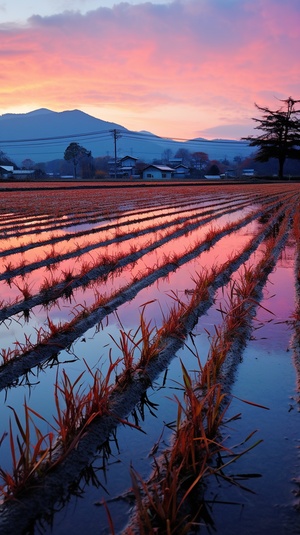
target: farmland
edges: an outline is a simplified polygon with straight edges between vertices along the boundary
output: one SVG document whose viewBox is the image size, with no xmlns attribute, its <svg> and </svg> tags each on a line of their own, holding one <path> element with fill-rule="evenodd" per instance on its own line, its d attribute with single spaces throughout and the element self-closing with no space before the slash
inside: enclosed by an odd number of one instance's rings
<svg viewBox="0 0 300 535">
<path fill-rule="evenodd" d="M 300 314 L 300 189 L 297 183 L 142 186 L 112 187 L 72 184 L 4 189 L 0 194 L 0 313 L 1 325 L 0 386 L 2 399 L 0 475 L 1 500 L 0 533 L 107 533 L 209 533 L 213 529 L 222 534 L 299 534 L 300 463 L 299 458 Z"/>
</svg>

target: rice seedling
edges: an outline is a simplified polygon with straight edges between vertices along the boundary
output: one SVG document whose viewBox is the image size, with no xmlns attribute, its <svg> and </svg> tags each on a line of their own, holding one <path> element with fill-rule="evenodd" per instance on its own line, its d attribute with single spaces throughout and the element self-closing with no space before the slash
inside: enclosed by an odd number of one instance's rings
<svg viewBox="0 0 300 535">
<path fill-rule="evenodd" d="M 5 270 L 7 272 L 9 272 L 13 270 L 14 269 L 14 265 L 13 265 L 12 261 L 8 261 L 8 262 L 4 264 Z"/>
<path fill-rule="evenodd" d="M 142 306 L 142 311 L 140 315 L 140 322 L 139 326 L 135 332 L 130 331 L 125 333 L 124 329 L 120 331 L 120 338 L 118 342 L 114 337 L 111 337 L 116 346 L 120 349 L 121 353 L 120 361 L 123 363 L 123 369 L 121 374 L 117 376 L 118 385 L 126 385 L 133 380 L 133 378 L 136 372 L 141 374 L 144 373 L 150 361 L 157 356 L 162 347 L 161 338 L 157 333 L 154 327 L 151 326 L 151 321 L 147 322 L 145 318 L 145 312 L 146 306 L 150 303 L 147 303 Z"/>
<path fill-rule="evenodd" d="M 32 296 L 31 289 L 30 285 L 26 281 L 23 286 L 14 281 L 11 283 L 14 284 L 18 290 L 19 290 L 23 297 L 24 301 L 25 301 L 29 300 Z"/>
<path fill-rule="evenodd" d="M 65 282 L 69 282 L 73 280 L 74 276 L 74 272 L 73 269 L 68 269 L 66 270 L 62 270 L 62 275 Z"/>
<path fill-rule="evenodd" d="M 24 415 L 25 419 L 23 425 L 14 407 L 10 407 L 13 412 L 14 417 L 20 436 L 14 437 L 11 419 L 9 425 L 9 435 L 12 464 L 12 471 L 10 472 L 0 467 L 0 478 L 2 482 L 0 485 L 0 495 L 5 501 L 17 498 L 30 486 L 36 482 L 41 470 L 42 465 L 48 460 L 51 460 L 51 456 L 53 451 L 53 432 L 43 435 L 33 420 L 32 415 L 41 420 L 46 421 L 43 417 L 28 407 L 26 401 L 24 401 Z M 36 439 L 32 438 L 33 433 Z"/>
<path fill-rule="evenodd" d="M 83 384 L 80 382 L 85 372 L 81 372 L 72 384 L 64 369 L 62 375 L 62 381 L 60 386 L 56 379 L 54 396 L 57 415 L 54 420 L 58 427 L 60 439 L 65 450 L 69 447 L 70 443 L 74 438 L 78 432 L 78 430 L 82 424 L 84 416 L 84 410 L 86 401 L 86 397 L 83 391 Z M 62 409 L 61 398 L 63 400 L 64 406 Z"/>
<path fill-rule="evenodd" d="M 1 358 L 1 361 L 0 366 L 5 365 L 9 362 L 15 358 L 17 358 L 21 353 L 22 352 L 16 349 L 6 348 L 1 348 L 1 352 L 0 354 Z"/>
<path fill-rule="evenodd" d="M 160 533 L 163 535 L 188 534 L 198 523 L 196 522 L 200 507 L 195 515 L 191 519 L 191 515 L 180 510 L 180 492 L 179 477 L 180 467 L 168 466 L 167 475 L 157 482 L 144 482 L 140 475 L 131 467 L 132 486 L 137 505 L 137 510 L 135 523 L 138 527 L 139 531 L 142 535 Z M 124 529 L 124 534 L 129 535 L 136 531 L 130 528 Z"/>
</svg>

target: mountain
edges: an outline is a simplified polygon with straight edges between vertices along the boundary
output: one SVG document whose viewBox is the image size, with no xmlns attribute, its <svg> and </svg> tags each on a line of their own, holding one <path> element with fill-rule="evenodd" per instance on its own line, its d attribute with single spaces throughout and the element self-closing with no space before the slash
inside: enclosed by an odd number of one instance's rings
<svg viewBox="0 0 300 535">
<path fill-rule="evenodd" d="M 202 138 L 198 138 L 180 142 L 162 138 L 150 132 L 145 131 L 137 132 L 131 131 L 121 125 L 96 118 L 79 110 L 71 110 L 60 112 L 55 112 L 45 108 L 41 108 L 24 114 L 5 114 L 0 117 L 0 150 L 19 165 L 24 160 L 29 158 L 35 162 L 47 162 L 64 157 L 64 151 L 71 142 L 76 142 L 92 152 L 93 157 L 110 155 L 114 159 L 115 149 L 118 159 L 129 154 L 146 162 L 151 162 L 156 159 L 161 159 L 166 149 L 173 157 L 178 149 L 186 149 L 191 152 L 206 152 L 211 160 L 226 158 L 230 160 L 235 156 L 245 157 L 250 154 L 249 146 L 245 142 L 230 140 L 215 140 L 209 141 Z"/>
</svg>

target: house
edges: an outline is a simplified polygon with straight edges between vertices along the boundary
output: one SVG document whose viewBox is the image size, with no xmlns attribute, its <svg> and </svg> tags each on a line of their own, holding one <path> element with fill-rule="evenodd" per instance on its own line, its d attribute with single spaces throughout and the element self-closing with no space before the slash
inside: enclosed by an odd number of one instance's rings
<svg viewBox="0 0 300 535">
<path fill-rule="evenodd" d="M 14 168 L 12 165 L 0 165 L 0 177 L 3 179 L 8 179 L 12 177 L 13 176 Z"/>
<path fill-rule="evenodd" d="M 27 170 L 14 169 L 14 166 L 10 165 L 0 165 L 0 177 L 3 179 L 25 179 L 34 178 L 35 176 L 36 171 L 34 170 Z"/>
<path fill-rule="evenodd" d="M 37 172 L 33 169 L 24 169 L 20 170 L 18 169 L 13 171 L 13 178 L 18 179 L 27 179 L 34 178 L 35 176 L 35 172 Z"/>
<path fill-rule="evenodd" d="M 174 176 L 175 170 L 172 168 L 168 166 L 162 165 L 156 165 L 152 164 L 148 166 L 143 170 L 143 179 L 155 179 L 159 180 L 164 179 L 170 179 Z"/>
<path fill-rule="evenodd" d="M 243 169 L 242 173 L 242 177 L 254 177 L 255 175 L 255 170 L 253 169 Z"/>
<path fill-rule="evenodd" d="M 170 158 L 168 162 L 169 165 L 174 168 L 179 166 L 179 165 L 183 164 L 183 162 L 182 158 Z"/>
<path fill-rule="evenodd" d="M 108 163 L 109 167 L 109 173 L 110 177 L 114 177 L 116 175 L 117 178 L 126 178 L 132 177 L 135 173 L 135 168 L 138 158 L 130 156 L 124 156 L 124 157 L 116 161 L 111 159 Z"/>
<path fill-rule="evenodd" d="M 223 175 L 221 175 L 221 178 L 236 179 L 237 177 L 237 171 L 234 169 L 227 169 Z"/>
<path fill-rule="evenodd" d="M 138 159 L 139 158 L 137 158 L 130 156 L 125 156 L 119 160 L 119 164 L 121 168 L 125 167 L 129 167 L 134 168 Z"/>
<path fill-rule="evenodd" d="M 174 171 L 174 178 L 184 178 L 190 175 L 190 171 L 188 167 L 182 164 L 175 166 Z"/>
</svg>

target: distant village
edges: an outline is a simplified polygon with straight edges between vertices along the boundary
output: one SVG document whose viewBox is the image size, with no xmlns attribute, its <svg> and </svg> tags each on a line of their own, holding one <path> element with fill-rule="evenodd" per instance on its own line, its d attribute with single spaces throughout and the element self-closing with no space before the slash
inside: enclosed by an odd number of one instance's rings
<svg viewBox="0 0 300 535">
<path fill-rule="evenodd" d="M 79 180 L 116 180 L 120 181 L 137 180 L 166 180 L 205 179 L 209 180 L 251 178 L 258 176 L 276 176 L 276 163 L 260 164 L 250 157 L 244 158 L 236 156 L 231 163 L 226 157 L 222 161 L 210 160 L 207 154 L 203 152 L 190 153 L 186 148 L 178 151 L 174 157 L 169 153 L 160 160 L 155 160 L 151 163 L 144 162 L 131 155 L 127 155 L 121 158 L 115 159 L 110 156 L 100 157 L 85 156 L 76 162 L 76 170 L 72 161 L 58 160 L 37 164 L 30 159 L 25 159 L 21 166 L 17 166 L 6 157 L 4 153 L 0 153 L 0 180 L 32 181 L 51 180 L 71 180 L 75 178 Z M 293 162 L 289 172 L 293 174 Z"/>
</svg>

